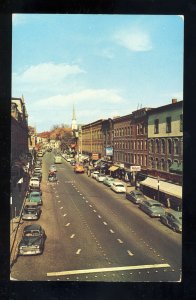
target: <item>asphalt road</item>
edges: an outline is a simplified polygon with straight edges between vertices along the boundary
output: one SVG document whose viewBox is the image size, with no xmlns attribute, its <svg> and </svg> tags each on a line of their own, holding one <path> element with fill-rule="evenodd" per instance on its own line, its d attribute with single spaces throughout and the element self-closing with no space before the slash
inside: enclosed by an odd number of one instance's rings
<svg viewBox="0 0 196 300">
<path fill-rule="evenodd" d="M 157 219 L 152 219 L 141 211 L 137 206 L 125 199 L 125 194 L 116 194 L 109 188 L 84 174 L 75 174 L 71 165 L 65 161 L 57 166 L 58 184 L 47 182 L 48 166 L 54 162 L 53 153 L 46 153 L 43 159 L 43 176 L 42 183 L 43 201 L 42 214 L 38 223 L 45 229 L 47 237 L 43 255 L 19 257 L 12 268 L 11 277 L 23 281 L 29 280 L 38 281 L 81 281 L 140 282 L 181 281 L 181 235 L 174 232 L 165 226 Z M 18 242 L 21 236 L 23 227 L 30 222 L 25 222 L 21 225 L 18 235 Z"/>
</svg>

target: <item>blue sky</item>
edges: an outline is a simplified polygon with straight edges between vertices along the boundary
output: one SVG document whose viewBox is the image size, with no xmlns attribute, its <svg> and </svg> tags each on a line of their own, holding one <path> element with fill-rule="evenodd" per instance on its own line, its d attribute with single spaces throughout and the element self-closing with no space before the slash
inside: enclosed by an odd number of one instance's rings
<svg viewBox="0 0 196 300">
<path fill-rule="evenodd" d="M 29 125 L 36 126 L 38 132 L 50 130 L 53 125 L 65 123 L 71 125 L 73 104 L 75 105 L 77 124 L 87 124 L 99 119 L 126 115 L 140 107 L 157 107 L 171 103 L 171 98 L 183 99 L 183 54 L 184 32 L 184 21 L 182 16 L 172 15 L 116 15 L 30 14 L 13 14 L 12 60 L 12 97 L 24 97 L 29 117 Z"/>
</svg>

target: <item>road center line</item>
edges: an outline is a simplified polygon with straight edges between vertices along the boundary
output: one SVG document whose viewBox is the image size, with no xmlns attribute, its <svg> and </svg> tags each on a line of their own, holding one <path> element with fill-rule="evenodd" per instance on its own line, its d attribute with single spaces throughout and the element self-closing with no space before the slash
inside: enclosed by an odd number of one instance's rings
<svg viewBox="0 0 196 300">
<path fill-rule="evenodd" d="M 168 264 L 153 264 L 149 265 L 145 265 L 127 266 L 119 267 L 103 268 L 91 269 L 77 270 L 65 271 L 55 272 L 51 272 L 47 273 L 47 276 L 62 276 L 67 275 L 84 274 L 91 273 L 112 272 L 117 271 L 136 270 L 150 269 L 161 268 L 167 268 L 172 267 Z M 77 253 L 81 249 L 78 249 Z"/>
<path fill-rule="evenodd" d="M 129 250 L 127 250 L 128 255 L 133 256 L 134 254 Z"/>
<path fill-rule="evenodd" d="M 119 243 L 121 243 L 122 245 L 123 241 L 121 241 L 123 240 L 117 239 Z"/>
</svg>

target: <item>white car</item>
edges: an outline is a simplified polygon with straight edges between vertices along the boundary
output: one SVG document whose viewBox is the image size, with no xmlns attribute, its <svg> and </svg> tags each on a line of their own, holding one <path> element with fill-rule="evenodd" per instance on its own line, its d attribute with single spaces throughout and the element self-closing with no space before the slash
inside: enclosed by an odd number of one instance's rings
<svg viewBox="0 0 196 300">
<path fill-rule="evenodd" d="M 30 179 L 29 186 L 32 187 L 40 187 L 40 181 L 38 177 L 33 177 Z"/>
<path fill-rule="evenodd" d="M 34 172 L 38 172 L 42 173 L 42 168 L 40 167 L 35 167 L 34 170 Z"/>
<path fill-rule="evenodd" d="M 99 171 L 94 171 L 91 173 L 91 177 L 95 179 L 96 179 L 97 175 L 100 174 Z"/>
<path fill-rule="evenodd" d="M 117 193 L 126 193 L 126 189 L 123 183 L 121 182 L 116 182 L 118 181 L 112 183 L 110 188 Z"/>
<path fill-rule="evenodd" d="M 73 158 L 67 157 L 66 160 L 68 162 L 70 162 L 72 159 Z"/>
<path fill-rule="evenodd" d="M 106 177 L 106 175 L 104 174 L 97 174 L 96 179 L 98 182 L 103 182 Z"/>
</svg>

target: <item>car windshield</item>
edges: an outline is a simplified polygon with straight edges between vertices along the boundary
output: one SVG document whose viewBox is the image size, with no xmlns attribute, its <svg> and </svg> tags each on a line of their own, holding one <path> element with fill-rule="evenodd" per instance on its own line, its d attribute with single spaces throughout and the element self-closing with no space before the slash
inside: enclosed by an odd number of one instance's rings
<svg viewBox="0 0 196 300">
<path fill-rule="evenodd" d="M 162 207 L 160 203 L 155 203 L 150 206 L 154 207 Z"/>
<path fill-rule="evenodd" d="M 34 208 L 28 209 L 30 208 L 27 209 L 26 207 L 24 210 L 24 213 L 28 214 L 32 214 L 36 213 L 36 209 Z"/>
<path fill-rule="evenodd" d="M 124 185 L 120 184 L 116 184 L 117 187 L 124 187 Z"/>
<path fill-rule="evenodd" d="M 38 193 L 32 193 L 31 192 L 30 197 L 36 198 L 40 198 L 40 194 Z"/>
<path fill-rule="evenodd" d="M 35 231 L 27 231 L 23 234 L 26 236 L 40 236 L 40 232 L 37 230 L 33 230 Z"/>
</svg>

